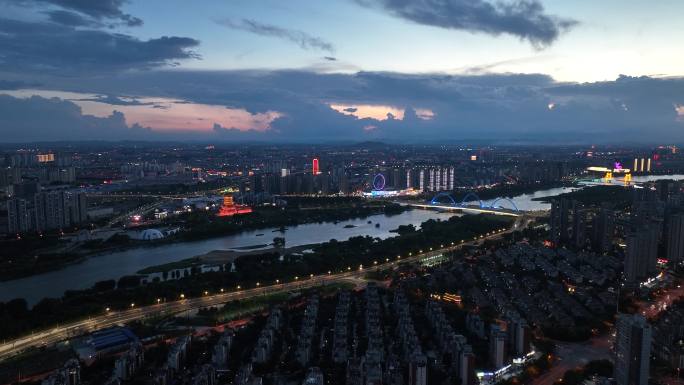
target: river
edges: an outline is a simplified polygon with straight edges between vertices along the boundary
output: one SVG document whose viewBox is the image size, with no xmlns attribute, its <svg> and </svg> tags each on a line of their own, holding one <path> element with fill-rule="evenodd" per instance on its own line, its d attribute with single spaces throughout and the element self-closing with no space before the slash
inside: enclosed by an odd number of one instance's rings
<svg viewBox="0 0 684 385">
<path fill-rule="evenodd" d="M 418 227 L 422 222 L 431 218 L 446 219 L 455 214 L 426 210 L 410 210 L 395 216 L 376 215 L 363 219 L 341 221 L 336 224 L 331 222 L 306 224 L 288 228 L 285 233 L 281 233 L 272 228 L 244 232 L 227 236 L 192 242 L 176 243 L 154 247 L 144 247 L 109 253 L 90 258 L 81 263 L 70 265 L 62 269 L 15 280 L 0 282 L 0 302 L 19 297 L 24 297 L 31 306 L 44 297 L 58 297 L 68 290 L 86 289 L 101 280 L 116 279 L 122 276 L 133 274 L 146 267 L 177 261 L 206 253 L 215 250 L 226 250 L 270 243 L 275 236 L 284 236 L 288 247 L 323 242 L 333 239 L 344 240 L 354 236 L 365 235 L 381 238 L 396 236 L 390 231 L 401 225 L 413 224 Z M 527 194 L 523 194 L 512 198 L 519 210 L 550 210 L 550 204 L 533 199 L 557 195 L 575 190 L 575 186 L 542 190 Z M 634 182 L 642 182 L 663 179 L 684 179 L 683 175 L 633 177 Z M 377 222 L 381 227 L 374 227 Z M 504 201 L 501 206 L 507 207 Z"/>
</svg>

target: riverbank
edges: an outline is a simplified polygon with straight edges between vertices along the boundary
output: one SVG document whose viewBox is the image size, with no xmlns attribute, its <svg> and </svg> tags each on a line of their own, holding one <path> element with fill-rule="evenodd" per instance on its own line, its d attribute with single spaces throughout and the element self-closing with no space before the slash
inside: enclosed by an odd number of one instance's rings
<svg viewBox="0 0 684 385">
<path fill-rule="evenodd" d="M 8 338 L 32 330 L 49 328 L 58 323 L 103 313 L 108 309 L 113 312 L 130 308 L 132 303 L 137 307 L 184 298 L 189 299 L 230 290 L 256 287 L 277 282 L 296 282 L 312 276 L 328 276 L 332 271 L 337 273 L 361 266 L 372 266 L 380 261 L 385 261 L 400 255 L 418 255 L 425 251 L 464 240 L 480 239 L 484 235 L 502 231 L 511 225 L 512 218 L 490 215 L 467 215 L 462 217 L 452 216 L 445 221 L 427 220 L 422 223 L 419 230 L 400 236 L 390 237 L 380 240 L 370 236 L 352 237 L 345 241 L 332 240 L 315 246 L 310 253 L 289 254 L 282 258 L 275 252 L 235 259 L 236 271 L 214 271 L 203 273 L 191 273 L 180 278 L 142 284 L 142 281 L 130 282 L 124 287 L 73 290 L 58 298 L 44 299 L 31 308 L 25 300 L 16 300 L 4 308 L 11 311 L 4 315 L 4 321 L 0 326 L 0 338 Z"/>
<path fill-rule="evenodd" d="M 0 263 L 0 282 L 10 281 L 59 270 L 104 255 L 138 249 L 161 247 L 181 243 L 197 241 L 233 235 L 252 230 L 266 230 L 270 233 L 284 233 L 288 228 L 312 223 L 337 222 L 358 218 L 363 219 L 380 214 L 397 215 L 411 209 L 396 204 L 381 202 L 367 202 L 356 200 L 351 200 L 343 204 L 332 204 L 301 208 L 299 206 L 287 209 L 272 207 L 257 208 L 253 213 L 226 218 L 219 218 L 209 212 L 197 213 L 177 218 L 170 222 L 165 226 L 183 226 L 183 231 L 164 239 L 149 241 L 136 240 L 124 235 L 116 235 L 107 240 L 89 240 L 77 245 L 67 245 L 56 241 L 50 244 L 52 249 L 45 248 L 34 252 L 26 252 L 32 243 L 26 240 L 6 241 L 5 250 L 23 249 L 23 253 L 16 252 L 6 256 Z"/>
<path fill-rule="evenodd" d="M 178 242 L 152 247 L 133 248 L 126 250 L 101 254 L 92 258 L 88 258 L 81 263 L 69 265 L 62 269 L 14 280 L 0 282 L 0 301 L 6 301 L 19 297 L 24 297 L 31 306 L 43 298 L 59 296 L 68 291 L 86 289 L 101 281 L 116 280 L 123 276 L 134 275 L 139 271 L 148 267 L 184 260 L 216 250 L 238 250 L 238 248 L 271 242 L 274 237 L 284 238 L 286 247 L 326 242 L 332 239 L 343 241 L 352 237 L 365 236 L 382 239 L 398 235 L 389 231 L 403 225 L 413 224 L 417 229 L 424 222 L 430 219 L 446 220 L 457 214 L 423 210 L 409 210 L 397 215 L 390 216 L 382 214 L 374 215 L 364 218 L 335 222 L 312 223 L 289 227 L 283 234 L 279 227 L 266 229 L 244 231 L 240 233 L 191 242 Z M 271 236 L 257 236 L 257 234 L 269 234 L 269 231 L 277 231 Z M 354 224 L 355 228 L 343 228 L 348 224 Z M 381 227 L 375 228 L 374 223 L 381 223 Z"/>
<path fill-rule="evenodd" d="M 301 253 L 317 245 L 315 244 L 308 244 L 284 248 L 272 246 L 255 248 L 250 250 L 213 250 L 201 255 L 175 262 L 159 265 L 151 266 L 138 271 L 137 273 L 143 275 L 168 272 L 173 270 L 182 269 L 187 269 L 204 265 L 215 266 L 230 264 L 241 257 L 253 255 L 259 255 L 269 253 L 277 253 L 286 254 Z M 258 247 L 263 245 L 254 245 Z"/>
</svg>

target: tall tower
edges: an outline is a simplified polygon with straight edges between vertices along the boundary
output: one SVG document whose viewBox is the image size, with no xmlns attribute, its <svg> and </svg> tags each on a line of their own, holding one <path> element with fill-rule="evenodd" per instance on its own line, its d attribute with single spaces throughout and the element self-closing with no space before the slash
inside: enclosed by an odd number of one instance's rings
<svg viewBox="0 0 684 385">
<path fill-rule="evenodd" d="M 320 171 L 319 166 L 319 159 L 317 158 L 313 158 L 312 165 L 312 171 L 313 175 L 318 175 Z"/>
<path fill-rule="evenodd" d="M 617 320 L 616 349 L 614 376 L 618 385 L 647 385 L 649 377 L 649 362 L 651 346 L 651 327 L 645 318 L 638 314 L 634 315 L 620 314 Z"/>
</svg>

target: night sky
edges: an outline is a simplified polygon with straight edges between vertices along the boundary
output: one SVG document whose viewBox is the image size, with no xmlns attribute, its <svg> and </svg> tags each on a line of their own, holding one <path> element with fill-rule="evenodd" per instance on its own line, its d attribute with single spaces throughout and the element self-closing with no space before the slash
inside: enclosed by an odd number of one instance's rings
<svg viewBox="0 0 684 385">
<path fill-rule="evenodd" d="M 289 0 L 0 0 L 0 142 L 95 140 L 139 140 L 313 142 L 380 140 L 403 143 L 438 143 L 476 140 L 497 143 L 680 143 L 684 137 L 684 29 L 681 22 L 684 6 L 681 0 L 570 0 Z"/>
</svg>

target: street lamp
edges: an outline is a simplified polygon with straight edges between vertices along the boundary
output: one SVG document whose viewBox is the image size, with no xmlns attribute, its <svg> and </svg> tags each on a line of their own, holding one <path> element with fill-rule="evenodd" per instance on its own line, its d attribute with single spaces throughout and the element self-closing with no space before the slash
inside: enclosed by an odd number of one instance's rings
<svg viewBox="0 0 684 385">
<path fill-rule="evenodd" d="M 223 293 L 224 291 L 223 287 L 222 289 L 221 287 L 220 292 Z"/>
<path fill-rule="evenodd" d="M 257 281 L 256 286 L 259 287 L 260 285 L 259 281 L 258 283 Z"/>
<path fill-rule="evenodd" d="M 208 291 L 204 291 L 204 294 L 205 296 L 208 295 Z"/>
<path fill-rule="evenodd" d="M 184 294 L 180 294 L 180 299 L 184 299 L 185 297 L 185 295 Z"/>
<path fill-rule="evenodd" d="M 237 287 L 237 290 L 240 290 L 241 288 L 241 287 L 239 284 Z"/>
<path fill-rule="evenodd" d="M 279 284 L 279 279 L 277 279 L 275 280 L 276 284 Z"/>
<path fill-rule="evenodd" d="M 130 306 L 132 308 L 136 305 L 133 303 L 131 303 Z"/>
<path fill-rule="evenodd" d="M 159 298 L 157 298 L 157 303 L 158 305 L 161 301 L 161 299 Z"/>
<path fill-rule="evenodd" d="M 110 311 L 110 308 L 108 307 L 106 307 L 105 311 L 108 312 Z"/>
</svg>

